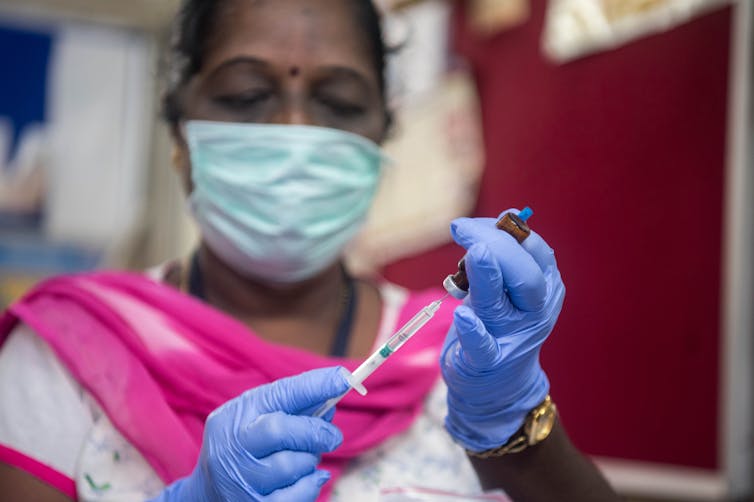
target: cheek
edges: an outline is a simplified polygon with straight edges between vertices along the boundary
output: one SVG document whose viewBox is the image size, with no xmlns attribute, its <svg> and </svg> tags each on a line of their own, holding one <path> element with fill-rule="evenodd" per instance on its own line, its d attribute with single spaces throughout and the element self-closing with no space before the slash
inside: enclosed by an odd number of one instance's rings
<svg viewBox="0 0 754 502">
<path fill-rule="evenodd" d="M 378 98 L 378 102 L 376 106 L 376 112 L 371 116 L 370 125 L 370 129 L 368 137 L 375 142 L 380 145 L 384 143 L 391 133 L 393 116 L 392 112 L 387 106 L 383 98 Z"/>
<path fill-rule="evenodd" d="M 373 123 L 370 128 L 369 134 L 364 135 L 379 145 L 383 144 L 387 138 L 390 131 L 390 125 L 389 115 L 384 109 L 374 119 Z"/>
<path fill-rule="evenodd" d="M 368 115 L 346 127 L 342 126 L 338 128 L 352 132 L 367 138 L 378 144 L 382 144 L 387 137 L 388 129 L 388 125 L 387 116 L 384 109 L 380 107 L 372 110 Z"/>
<path fill-rule="evenodd" d="M 391 132 L 392 126 L 392 113 L 386 109 L 383 109 L 380 114 L 379 118 L 377 120 L 376 132 L 377 134 L 376 139 L 373 139 L 377 144 L 382 145 L 388 138 Z"/>
</svg>

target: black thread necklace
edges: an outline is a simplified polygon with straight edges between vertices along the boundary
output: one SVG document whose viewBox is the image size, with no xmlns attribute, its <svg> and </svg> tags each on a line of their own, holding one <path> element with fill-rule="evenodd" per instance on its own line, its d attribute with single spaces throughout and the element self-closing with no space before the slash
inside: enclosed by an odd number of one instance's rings
<svg viewBox="0 0 754 502">
<path fill-rule="evenodd" d="M 330 356 L 335 357 L 345 357 L 354 319 L 357 303 L 357 291 L 354 279 L 348 273 L 343 266 L 341 269 L 345 283 L 345 290 L 343 296 L 343 312 L 337 326 L 335 336 L 329 352 Z M 198 258 L 198 252 L 194 252 L 191 258 L 188 274 L 188 291 L 190 295 L 207 302 L 205 292 L 204 281 Z"/>
</svg>

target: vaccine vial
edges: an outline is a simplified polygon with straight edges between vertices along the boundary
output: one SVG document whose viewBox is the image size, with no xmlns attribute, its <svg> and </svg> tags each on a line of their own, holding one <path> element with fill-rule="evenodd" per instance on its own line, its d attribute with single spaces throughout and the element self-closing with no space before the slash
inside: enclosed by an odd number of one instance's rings
<svg viewBox="0 0 754 502">
<path fill-rule="evenodd" d="M 510 212 L 506 214 L 496 222 L 496 227 L 506 232 L 515 238 L 519 244 L 523 243 L 526 238 L 530 235 L 531 231 L 526 222 L 533 213 L 529 207 L 525 207 L 518 215 Z M 468 279 L 465 267 L 465 260 L 461 259 L 458 264 L 458 271 L 454 274 L 450 275 L 444 280 L 443 285 L 447 292 L 456 299 L 462 300 L 468 295 L 469 285 Z"/>
</svg>

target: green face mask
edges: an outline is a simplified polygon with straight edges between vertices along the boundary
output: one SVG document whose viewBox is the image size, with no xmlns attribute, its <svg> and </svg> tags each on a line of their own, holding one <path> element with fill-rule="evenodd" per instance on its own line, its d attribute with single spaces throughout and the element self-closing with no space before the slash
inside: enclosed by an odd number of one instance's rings
<svg viewBox="0 0 754 502">
<path fill-rule="evenodd" d="M 293 125 L 244 124 L 201 121 L 189 121 L 185 128 L 191 156 L 194 190 L 190 197 L 190 207 L 207 245 L 221 258 L 240 273 L 272 282 L 290 283 L 309 279 L 336 261 L 345 246 L 354 236 L 361 226 L 375 194 L 384 157 L 378 145 L 360 136 L 335 129 Z"/>
</svg>

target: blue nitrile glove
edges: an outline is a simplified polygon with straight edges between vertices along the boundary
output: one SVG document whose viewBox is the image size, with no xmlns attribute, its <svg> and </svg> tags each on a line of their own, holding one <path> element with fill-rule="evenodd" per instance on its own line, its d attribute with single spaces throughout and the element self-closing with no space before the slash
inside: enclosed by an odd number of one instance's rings
<svg viewBox="0 0 754 502">
<path fill-rule="evenodd" d="M 540 347 L 555 325 L 565 296 L 565 289 L 559 273 L 553 251 L 541 237 L 534 232 L 520 245 L 511 235 L 494 227 L 497 220 L 489 218 L 460 218 L 451 223 L 453 239 L 467 250 L 465 261 L 470 285 L 469 294 L 463 305 L 458 307 L 441 356 L 441 370 L 448 388 L 448 413 L 445 426 L 455 440 L 467 449 L 479 452 L 503 445 L 521 427 L 527 414 L 544 400 L 549 391 L 549 382 L 539 363 Z"/>
<path fill-rule="evenodd" d="M 174 483 L 153 500 L 157 502 L 210 502 L 246 500 L 271 502 L 314 501 L 331 475 L 326 471 L 316 470 L 321 454 L 332 451 L 342 443 L 342 435 L 338 428 L 330 423 L 334 410 L 321 419 L 305 416 L 327 400 L 344 393 L 350 388 L 338 367 L 314 370 L 253 389 L 226 403 L 211 413 L 206 422 L 202 447 L 197 466 L 191 475 Z"/>
</svg>

